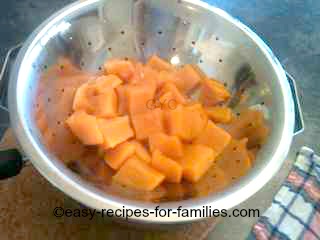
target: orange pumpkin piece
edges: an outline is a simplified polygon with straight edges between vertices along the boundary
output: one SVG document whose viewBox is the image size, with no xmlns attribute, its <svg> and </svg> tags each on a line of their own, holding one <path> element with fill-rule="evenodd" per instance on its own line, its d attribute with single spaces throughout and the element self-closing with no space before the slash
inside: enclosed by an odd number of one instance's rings
<svg viewBox="0 0 320 240">
<path fill-rule="evenodd" d="M 101 132 L 98 126 L 97 118 L 94 116 L 90 115 L 83 111 L 78 111 L 74 113 L 66 120 L 66 123 L 69 127 L 71 131 L 83 144 L 88 145 L 93 145 L 102 144 L 103 142 L 103 137 Z"/>
<path fill-rule="evenodd" d="M 117 112 L 118 105 L 118 101 L 116 93 L 114 89 L 110 87 L 104 87 L 104 83 L 95 81 L 96 82 L 88 83 L 84 84 L 78 88 L 76 93 L 73 104 L 73 110 L 75 111 L 79 110 L 83 110 L 90 114 L 95 115 L 99 117 L 112 117 L 116 116 Z"/>
<path fill-rule="evenodd" d="M 186 141 L 190 141 L 200 135 L 206 126 L 208 119 L 206 114 L 200 103 L 189 106 L 185 107 L 179 106 L 176 109 L 166 112 L 165 119 L 167 130 L 170 135 L 175 135 Z"/>
<path fill-rule="evenodd" d="M 197 71 L 195 71 L 193 67 L 190 65 L 184 65 L 183 67 L 178 69 L 177 72 L 176 77 L 177 75 L 177 80 L 175 83 L 177 87 L 181 92 L 186 93 L 187 93 L 196 88 L 200 83 L 202 79 L 201 78 Z"/>
<path fill-rule="evenodd" d="M 177 104 L 185 104 L 187 101 L 186 97 L 181 93 L 175 85 L 176 84 L 170 83 L 165 83 L 162 87 L 160 91 L 161 94 L 164 94 L 169 92 L 172 93 L 172 98 L 175 102 Z"/>
<path fill-rule="evenodd" d="M 123 83 L 123 82 L 118 76 L 110 74 L 111 75 L 103 75 L 98 77 L 94 80 L 91 82 L 89 83 L 94 84 L 101 90 L 111 88 L 115 88 Z"/>
<path fill-rule="evenodd" d="M 232 119 L 232 111 L 231 109 L 227 107 L 222 107 L 217 106 L 213 107 L 209 107 L 205 109 L 208 116 L 213 122 L 220 123 L 230 123 Z"/>
<path fill-rule="evenodd" d="M 257 147 L 253 148 L 248 150 L 248 154 L 250 159 L 251 165 L 253 165 L 256 159 L 257 153 L 258 155 L 259 148 Z"/>
<path fill-rule="evenodd" d="M 248 147 L 251 148 L 258 147 L 263 144 L 264 144 L 269 134 L 269 129 L 264 119 L 263 113 L 259 111 L 255 110 L 248 110 L 241 111 L 240 116 L 235 118 L 229 126 L 228 130 L 233 137 L 237 139 L 248 138 Z"/>
<path fill-rule="evenodd" d="M 116 91 L 118 99 L 118 112 L 121 116 L 122 115 L 128 114 L 128 96 L 127 91 L 129 87 L 129 85 L 121 85 L 116 88 Z"/>
<path fill-rule="evenodd" d="M 233 180 L 234 180 L 245 175 L 250 170 L 252 165 L 251 164 L 250 157 L 249 157 L 246 145 L 247 143 L 247 139 L 238 140 L 234 139 L 232 139 L 230 143 L 221 154 L 218 158 L 217 161 L 217 165 L 225 172 L 226 176 Z"/>
<path fill-rule="evenodd" d="M 116 170 L 118 170 L 126 160 L 130 157 L 135 154 L 135 146 L 129 142 L 123 142 L 115 147 L 115 148 L 107 150 L 104 157 L 105 162 L 113 169 Z"/>
<path fill-rule="evenodd" d="M 128 116 L 124 116 L 122 117 L 118 117 L 111 119 L 98 119 L 98 125 L 102 133 L 104 139 L 103 148 L 106 149 L 113 148 L 119 144 L 129 139 L 134 136 L 134 133 L 130 125 L 129 118 Z"/>
<path fill-rule="evenodd" d="M 208 121 L 208 118 L 201 104 L 193 104 L 193 105 L 185 107 L 184 110 L 184 117 L 185 133 L 186 135 L 185 140 L 189 140 L 190 141 L 194 139 L 200 135 L 203 131 L 207 125 Z"/>
<path fill-rule="evenodd" d="M 212 193 L 215 193 L 221 191 L 227 187 L 230 181 L 229 180 L 222 169 L 215 165 L 213 165 L 207 172 L 198 182 L 194 184 L 193 188 L 195 192 L 195 196 L 202 197 L 207 196 Z"/>
<path fill-rule="evenodd" d="M 136 86 L 131 86 L 127 89 L 128 109 L 131 116 L 137 114 L 144 113 L 149 111 L 152 110 L 148 104 L 151 101 L 153 101 L 155 95 L 155 91 L 156 89 L 146 85 L 138 86 L 140 85 L 134 85 Z"/>
<path fill-rule="evenodd" d="M 166 61 L 155 55 L 154 55 L 148 60 L 147 65 L 154 69 L 158 71 L 173 71 L 174 69 L 174 68 L 171 64 Z"/>
<path fill-rule="evenodd" d="M 133 115 L 131 119 L 135 131 L 136 137 L 139 140 L 144 140 L 146 139 L 153 134 L 161 132 L 164 132 L 163 115 L 163 111 L 159 109 L 155 109 L 145 113 Z"/>
<path fill-rule="evenodd" d="M 112 74 L 116 75 L 122 79 L 123 80 L 127 82 L 129 81 L 131 77 L 133 77 L 135 70 L 134 65 L 129 61 L 128 61 L 116 59 L 112 60 L 108 60 L 104 65 L 104 69 L 106 74 Z"/>
<path fill-rule="evenodd" d="M 231 95 L 229 91 L 224 87 L 224 85 L 219 82 L 215 80 L 205 79 L 203 82 L 201 89 L 200 101 L 206 106 L 214 106 L 220 103 L 223 103 L 230 99 Z"/>
<path fill-rule="evenodd" d="M 178 81 L 177 80 L 177 79 L 174 71 L 160 71 L 158 74 L 158 87 L 162 87 L 165 84 L 171 83 L 173 84 Z"/>
<path fill-rule="evenodd" d="M 165 181 L 172 183 L 180 183 L 182 176 L 183 169 L 182 168 L 180 164 L 179 164 L 175 161 L 167 157 L 158 150 L 154 150 L 156 151 L 153 151 L 151 165 L 152 167 L 160 172 L 165 175 Z"/>
<path fill-rule="evenodd" d="M 153 168 L 146 163 L 135 156 L 133 156 L 127 160 L 113 177 L 113 180 L 117 183 L 125 186 L 132 189 L 144 191 L 151 191 L 161 184 L 165 177 L 164 175 Z"/>
<path fill-rule="evenodd" d="M 140 159 L 146 162 L 146 163 L 150 163 L 151 161 L 151 157 L 147 149 L 139 142 L 135 140 L 131 141 L 131 143 L 134 147 L 135 149 L 135 155 Z"/>
<path fill-rule="evenodd" d="M 185 145 L 184 150 L 184 156 L 176 160 L 182 166 L 183 170 L 183 177 L 188 181 L 194 183 L 198 182 L 200 179 L 207 171 L 211 166 L 215 160 L 217 155 L 215 151 L 208 147 L 203 145 L 195 144 L 191 144 L 189 145 Z"/>
<path fill-rule="evenodd" d="M 219 155 L 230 142 L 231 138 L 230 134 L 223 129 L 216 126 L 213 122 L 209 120 L 207 125 L 203 132 L 194 140 L 194 143 L 198 144 L 202 144 L 207 146 L 211 148 Z"/>
<path fill-rule="evenodd" d="M 164 154 L 169 157 L 175 159 L 183 156 L 183 146 L 180 140 L 177 136 L 169 136 L 163 133 L 156 133 L 158 134 L 154 134 L 149 137 L 149 145 L 151 152 L 152 152 L 157 149 Z"/>
</svg>

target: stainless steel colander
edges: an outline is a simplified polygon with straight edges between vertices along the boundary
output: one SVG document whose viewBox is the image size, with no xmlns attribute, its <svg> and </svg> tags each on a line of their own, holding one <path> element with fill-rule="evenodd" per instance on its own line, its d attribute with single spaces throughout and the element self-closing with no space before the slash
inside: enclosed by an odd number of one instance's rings
<svg viewBox="0 0 320 240">
<path fill-rule="evenodd" d="M 258 155 L 255 165 L 249 174 L 223 192 L 199 199 L 193 199 L 177 202 L 161 203 L 159 207 L 175 209 L 179 207 L 200 209 L 204 206 L 220 209 L 229 209 L 241 203 L 262 188 L 280 168 L 289 150 L 293 136 L 303 129 L 302 121 L 294 83 L 291 78 L 287 78 L 285 73 L 277 59 L 263 41 L 247 27 L 221 10 L 196 0 L 109 0 L 105 1 L 93 0 L 77 1 L 56 13 L 35 30 L 27 40 L 20 51 L 11 73 L 9 91 L 9 105 L 11 124 L 24 152 L 43 176 L 54 185 L 79 202 L 96 209 L 116 209 L 125 207 L 133 209 L 154 208 L 157 204 L 127 200 L 101 191 L 70 171 L 46 149 L 42 142 L 32 115 L 37 85 L 43 69 L 55 63 L 59 57 L 66 56 L 81 68 L 96 73 L 107 58 L 122 57 L 131 57 L 144 60 L 153 54 L 157 54 L 177 65 L 189 63 L 196 64 L 207 74 L 225 83 L 233 93 L 243 87 L 248 93 L 248 106 L 261 109 L 268 120 L 271 128 L 270 136 Z M 132 217 L 133 220 L 149 223 L 176 223 L 197 220 L 197 217 L 179 218 L 175 215 L 159 218 L 152 215 L 144 218 Z M 236 109 L 236 100 L 232 103 Z"/>
</svg>

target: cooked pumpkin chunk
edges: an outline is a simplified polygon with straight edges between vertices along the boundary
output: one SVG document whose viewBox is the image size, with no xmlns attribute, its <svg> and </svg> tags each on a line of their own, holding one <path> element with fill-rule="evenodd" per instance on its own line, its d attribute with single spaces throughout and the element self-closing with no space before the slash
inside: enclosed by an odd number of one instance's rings
<svg viewBox="0 0 320 240">
<path fill-rule="evenodd" d="M 144 146 L 139 142 L 135 140 L 133 140 L 132 142 L 131 140 L 131 144 L 135 147 L 135 155 L 140 159 L 146 162 L 146 163 L 150 163 L 151 161 L 151 157 L 146 147 Z"/>
<path fill-rule="evenodd" d="M 159 57 L 155 55 L 154 55 L 148 60 L 147 65 L 158 71 L 170 71 L 174 70 L 174 67 L 169 63 Z"/>
<path fill-rule="evenodd" d="M 197 196 L 202 197 L 207 196 L 212 193 L 218 192 L 224 189 L 229 183 L 230 182 L 222 169 L 215 165 L 213 165 L 207 172 L 198 182 L 194 184 L 193 188 L 195 192 L 195 196 Z"/>
<path fill-rule="evenodd" d="M 192 140 L 201 134 L 207 124 L 208 119 L 206 114 L 204 110 L 200 104 L 196 104 L 194 105 L 185 107 L 179 106 L 175 109 L 166 112 L 165 119 L 167 130 L 170 135 L 175 135 L 186 141 L 190 141 Z"/>
<path fill-rule="evenodd" d="M 129 87 L 128 85 L 121 85 L 117 87 L 116 86 L 116 91 L 118 99 L 118 112 L 120 115 L 124 115 L 129 113 L 128 108 L 128 96 L 127 91 Z"/>
<path fill-rule="evenodd" d="M 193 67 L 190 65 L 184 65 L 183 67 L 178 69 L 177 72 L 177 80 L 175 83 L 179 90 L 184 93 L 187 93 L 196 88 L 200 83 L 202 79 L 201 78 L 197 71 L 195 71 Z"/>
<path fill-rule="evenodd" d="M 134 129 L 136 134 L 136 138 L 139 140 L 144 140 L 146 139 L 153 134 L 161 132 L 164 132 L 163 119 L 163 114 L 162 110 L 158 109 L 155 109 L 142 114 L 137 114 L 132 116 L 132 121 Z"/>
<path fill-rule="evenodd" d="M 105 161 L 112 169 L 117 170 L 121 167 L 124 162 L 130 157 L 135 154 L 135 146 L 129 142 L 125 142 L 116 146 L 115 148 L 107 150 L 104 157 Z"/>
<path fill-rule="evenodd" d="M 95 115 L 99 117 L 114 117 L 117 113 L 118 101 L 116 93 L 114 89 L 110 87 L 101 87 L 102 83 L 95 82 L 91 83 L 87 83 L 81 86 L 76 92 L 73 104 L 73 110 L 77 111 L 78 110 L 83 110 L 90 114 Z"/>
<path fill-rule="evenodd" d="M 178 183 L 181 181 L 182 175 L 182 168 L 180 164 L 173 160 L 167 157 L 158 150 L 154 150 L 156 151 L 153 151 L 151 165 L 152 167 L 160 172 L 165 175 L 165 181 L 173 183 Z"/>
<path fill-rule="evenodd" d="M 193 144 L 189 145 L 184 146 L 184 153 L 183 157 L 179 158 L 176 162 L 180 163 L 183 169 L 183 177 L 188 181 L 193 183 L 198 182 L 203 175 L 204 175 L 214 162 L 217 155 L 215 151 L 208 147 L 203 145 Z"/>
<path fill-rule="evenodd" d="M 189 140 L 190 141 L 194 139 L 200 135 L 203 131 L 207 125 L 208 121 L 208 118 L 201 104 L 193 104 L 195 105 L 188 106 L 184 108 L 184 115 L 185 135 L 185 140 Z"/>
<path fill-rule="evenodd" d="M 163 94 L 170 92 L 172 94 L 172 98 L 175 102 L 177 104 L 185 104 L 187 101 L 186 97 L 183 95 L 173 83 L 165 83 L 162 87 L 160 93 Z"/>
<path fill-rule="evenodd" d="M 231 137 L 229 133 L 228 133 L 223 129 L 216 126 L 212 121 L 208 121 L 208 123 L 206 127 L 202 133 L 194 140 L 194 143 L 198 144 L 202 144 L 207 146 L 211 148 L 219 155 L 229 143 L 231 139 Z"/>
<path fill-rule="evenodd" d="M 104 65 L 105 73 L 108 74 L 112 74 L 116 75 L 125 81 L 129 81 L 131 77 L 133 77 L 135 69 L 132 63 L 133 62 L 122 60 L 115 59 L 113 60 L 108 60 Z"/>
<path fill-rule="evenodd" d="M 147 85 L 141 86 L 135 85 L 137 86 L 130 86 L 127 90 L 128 108 L 129 112 L 132 116 L 136 114 L 144 113 L 149 111 L 152 110 L 148 104 L 148 103 L 154 99 L 155 92 L 155 88 L 153 88 Z"/>
<path fill-rule="evenodd" d="M 231 109 L 227 107 L 222 107 L 217 106 L 213 107 L 209 107 L 205 109 L 208 116 L 213 122 L 220 123 L 229 123 L 232 119 L 232 111 Z"/>
<path fill-rule="evenodd" d="M 123 83 L 123 82 L 118 76 L 109 74 L 111 75 L 103 75 L 96 78 L 95 80 L 91 82 L 91 84 L 95 84 L 101 91 L 104 89 L 115 88 Z"/>
<path fill-rule="evenodd" d="M 103 142 L 103 137 L 101 132 L 98 126 L 97 118 L 94 116 L 88 114 L 83 111 L 78 111 L 74 113 L 66 120 L 66 123 L 69 127 L 71 131 L 74 135 L 78 137 L 81 142 L 86 145 L 91 145 L 102 144 Z"/>
<path fill-rule="evenodd" d="M 129 188 L 138 190 L 147 191 L 151 191 L 161 184 L 161 182 L 165 179 L 164 175 L 153 168 L 143 161 L 134 156 L 126 161 L 119 170 L 113 177 L 114 181 Z"/>
<path fill-rule="evenodd" d="M 151 152 L 152 152 L 157 149 L 161 151 L 162 153 L 171 158 L 178 158 L 183 156 L 183 146 L 180 140 L 177 136 L 169 136 L 163 133 L 156 133 L 158 134 L 154 134 L 149 137 L 149 145 Z"/>
<path fill-rule="evenodd" d="M 104 149 L 114 148 L 114 147 L 123 142 L 129 139 L 134 136 L 134 133 L 130 125 L 130 124 L 128 116 L 124 116 L 122 117 L 118 117 L 111 119 L 98 119 L 98 125 L 103 135 L 104 141 L 103 145 Z"/>
<path fill-rule="evenodd" d="M 238 140 L 232 139 L 230 143 L 221 154 L 218 158 L 217 160 L 217 164 L 225 173 L 230 179 L 234 180 L 245 175 L 250 169 L 251 167 L 251 163 L 249 155 L 246 147 L 247 141 L 247 139 Z"/>
<path fill-rule="evenodd" d="M 209 106 L 214 106 L 220 103 L 223 103 L 230 99 L 231 95 L 229 91 L 224 87 L 224 85 L 217 81 L 208 79 L 205 79 L 202 84 L 201 91 L 200 100 L 204 105 Z"/>
</svg>

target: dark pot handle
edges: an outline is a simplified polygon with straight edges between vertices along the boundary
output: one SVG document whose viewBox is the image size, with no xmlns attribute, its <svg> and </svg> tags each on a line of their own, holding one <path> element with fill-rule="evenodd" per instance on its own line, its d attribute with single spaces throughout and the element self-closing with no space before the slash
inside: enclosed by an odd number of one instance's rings
<svg viewBox="0 0 320 240">
<path fill-rule="evenodd" d="M 303 116 L 299 100 L 296 84 L 294 78 L 288 73 L 286 73 L 287 77 L 291 90 L 293 98 L 294 103 L 295 115 L 295 122 L 294 135 L 296 135 L 303 132 L 304 130 L 304 125 Z"/>
<path fill-rule="evenodd" d="M 21 171 L 24 165 L 23 159 L 19 151 L 15 149 L 9 149 L 11 150 L 6 150 L 0 151 L 0 180 L 1 180 L 12 177 L 18 175 Z"/>
<path fill-rule="evenodd" d="M 8 87 L 9 77 L 10 68 L 13 63 L 22 44 L 18 44 L 9 50 L 7 54 L 3 65 L 0 74 L 0 104 L 1 126 L 9 127 L 9 112 L 7 108 L 7 91 Z M 6 150 L 0 150 L 0 180 L 1 180 L 15 176 L 19 174 L 24 165 L 24 160 L 20 152 L 16 149 L 10 149 Z"/>
</svg>

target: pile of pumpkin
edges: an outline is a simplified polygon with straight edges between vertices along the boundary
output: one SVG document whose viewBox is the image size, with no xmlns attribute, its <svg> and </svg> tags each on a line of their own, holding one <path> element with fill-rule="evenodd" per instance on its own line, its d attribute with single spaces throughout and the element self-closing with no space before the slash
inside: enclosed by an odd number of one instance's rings
<svg viewBox="0 0 320 240">
<path fill-rule="evenodd" d="M 157 56 L 152 56 L 145 64 L 132 60 L 108 60 L 104 66 L 104 74 L 95 79 L 83 84 L 77 89 L 73 101 L 73 114 L 65 121 L 71 131 L 84 145 L 97 146 L 105 161 L 115 172 L 112 178 L 114 182 L 134 190 L 145 191 L 152 191 L 164 182 L 178 184 L 183 180 L 193 184 L 197 183 L 212 167 L 215 175 L 237 177 L 244 175 L 251 168 L 254 157 L 254 152 L 264 141 L 268 133 L 262 113 L 255 111 L 244 111 L 241 116 L 234 116 L 231 109 L 224 105 L 230 98 L 230 93 L 223 84 L 215 80 L 207 78 L 198 68 L 191 65 L 176 67 Z M 150 101 L 162 103 L 157 107 L 150 107 Z M 253 150 L 249 151 L 247 145 Z"/>
</svg>

